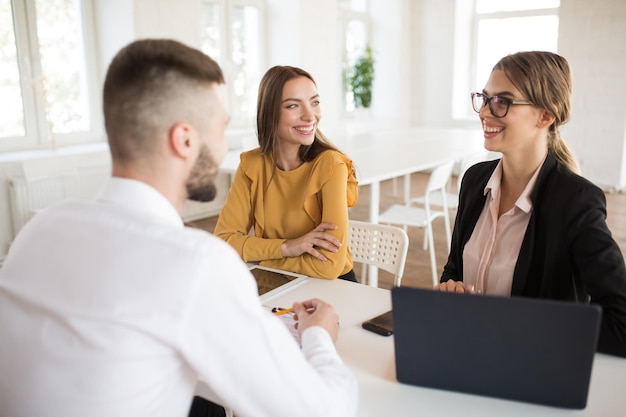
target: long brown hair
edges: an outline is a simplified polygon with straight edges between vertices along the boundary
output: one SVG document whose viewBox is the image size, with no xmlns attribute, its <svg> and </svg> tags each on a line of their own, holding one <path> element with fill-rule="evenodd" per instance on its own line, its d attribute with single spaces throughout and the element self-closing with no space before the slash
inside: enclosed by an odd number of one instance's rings
<svg viewBox="0 0 626 417">
<path fill-rule="evenodd" d="M 287 81 L 300 77 L 305 77 L 309 79 L 315 84 L 313 77 L 306 71 L 296 67 L 286 66 L 274 66 L 267 71 L 260 82 L 257 103 L 257 135 L 262 155 L 270 154 L 276 167 L 276 154 L 278 135 L 278 129 L 283 88 Z M 334 150 L 340 152 L 325 136 L 320 130 L 316 129 L 313 143 L 309 145 L 301 145 L 298 153 L 300 158 L 306 162 L 314 160 L 318 155 L 327 150 Z"/>
<path fill-rule="evenodd" d="M 544 109 L 554 115 L 555 119 L 549 129 L 548 146 L 558 161 L 576 173 L 580 173 L 579 167 L 573 154 L 560 135 L 559 127 L 569 120 L 571 108 L 572 83 L 570 67 L 566 59 L 554 53 L 543 51 L 531 51 L 512 54 L 504 57 L 494 66 L 493 70 L 502 70 L 519 91 L 536 106 Z"/>
</svg>

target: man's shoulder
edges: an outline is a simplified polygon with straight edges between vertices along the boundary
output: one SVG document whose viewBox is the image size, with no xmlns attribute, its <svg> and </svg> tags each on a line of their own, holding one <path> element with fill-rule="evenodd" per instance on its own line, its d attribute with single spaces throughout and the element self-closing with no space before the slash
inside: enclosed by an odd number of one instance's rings
<svg viewBox="0 0 626 417">
<path fill-rule="evenodd" d="M 67 228 L 79 228 L 93 230 L 95 234 L 99 231 L 117 234 L 121 236 L 127 236 L 128 241 L 135 240 L 148 240 L 156 245 L 160 244 L 170 246 L 174 245 L 187 248 L 191 251 L 202 251 L 208 248 L 229 247 L 225 242 L 202 229 L 176 224 L 151 217 L 142 211 L 136 211 L 126 207 L 103 203 L 96 200 L 78 200 L 76 201 L 66 201 L 52 206 L 38 214 L 33 220 L 33 227 L 37 227 L 37 223 L 54 224 L 60 229 Z"/>
<path fill-rule="evenodd" d="M 189 226 L 186 226 L 179 230 L 179 237 L 181 241 L 186 243 L 195 248 L 199 247 L 214 248 L 230 248 L 230 246 L 224 241 L 205 230 Z"/>
</svg>

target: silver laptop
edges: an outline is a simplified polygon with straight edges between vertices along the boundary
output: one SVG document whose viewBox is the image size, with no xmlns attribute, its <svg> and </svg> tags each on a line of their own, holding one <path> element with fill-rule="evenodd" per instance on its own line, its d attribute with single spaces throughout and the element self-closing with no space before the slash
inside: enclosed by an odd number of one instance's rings
<svg viewBox="0 0 626 417">
<path fill-rule="evenodd" d="M 406 287 L 392 288 L 392 298 L 396 375 L 399 382 L 414 385 L 566 408 L 583 409 L 586 405 L 592 367 L 600 328 L 601 308 L 596 305 L 518 297 L 509 298 L 449 293 Z"/>
</svg>

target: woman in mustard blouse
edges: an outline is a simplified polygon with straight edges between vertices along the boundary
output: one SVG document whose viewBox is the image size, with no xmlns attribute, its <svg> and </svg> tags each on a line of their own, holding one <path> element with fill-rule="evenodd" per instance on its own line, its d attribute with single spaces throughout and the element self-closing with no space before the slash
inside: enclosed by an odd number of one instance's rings
<svg viewBox="0 0 626 417">
<path fill-rule="evenodd" d="M 223 239 L 236 249 L 244 261 L 315 277 L 331 279 L 340 278 L 355 281 L 352 259 L 348 246 L 348 208 L 356 203 L 358 196 L 357 182 L 351 160 L 333 146 L 317 127 L 321 117 L 320 101 L 316 85 L 311 75 L 302 69 L 286 66 L 274 66 L 267 71 L 260 83 L 257 105 L 257 134 L 260 147 L 241 154 L 239 166 L 215 228 L 215 235 Z"/>
</svg>

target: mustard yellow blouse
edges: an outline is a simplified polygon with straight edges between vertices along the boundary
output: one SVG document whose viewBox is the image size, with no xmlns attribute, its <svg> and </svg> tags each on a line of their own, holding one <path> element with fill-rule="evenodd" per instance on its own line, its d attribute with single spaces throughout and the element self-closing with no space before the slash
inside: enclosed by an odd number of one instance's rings
<svg viewBox="0 0 626 417">
<path fill-rule="evenodd" d="M 355 205 L 358 198 L 357 182 L 351 160 L 339 152 L 330 150 L 324 151 L 313 161 L 304 163 L 293 171 L 283 171 L 275 167 L 270 155 L 261 155 L 258 148 L 241 154 L 240 163 L 224 205 L 220 213 L 214 234 L 223 239 L 236 249 L 245 262 L 258 262 L 262 265 L 321 278 L 334 279 L 350 271 L 354 266 L 348 246 L 348 207 Z M 343 244 L 337 253 L 319 249 L 329 259 L 323 262 L 306 253 L 298 257 L 282 257 L 280 247 L 285 240 L 299 237 L 309 232 L 323 221 L 338 225 L 338 229 L 329 231 Z"/>
</svg>

